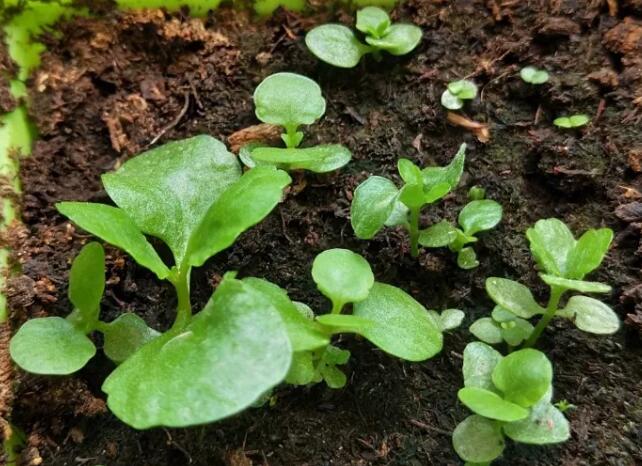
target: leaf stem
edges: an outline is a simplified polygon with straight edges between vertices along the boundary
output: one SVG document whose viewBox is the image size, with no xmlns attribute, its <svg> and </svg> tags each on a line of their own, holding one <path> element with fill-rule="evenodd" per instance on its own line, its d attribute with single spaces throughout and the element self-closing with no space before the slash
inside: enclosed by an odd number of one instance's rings
<svg viewBox="0 0 642 466">
<path fill-rule="evenodd" d="M 552 286 L 549 301 L 547 305 L 546 311 L 525 343 L 523 347 L 528 348 L 534 346 L 541 334 L 555 314 L 558 309 L 559 302 L 562 295 L 566 290 L 560 287 Z"/>
<path fill-rule="evenodd" d="M 410 211 L 409 226 L 409 230 L 411 246 L 411 256 L 417 258 L 419 253 L 418 245 L 419 235 L 419 220 L 420 208 L 411 208 Z"/>
<path fill-rule="evenodd" d="M 297 126 L 285 126 L 286 132 L 283 139 L 285 143 L 287 148 L 293 148 L 297 147 L 298 143 L 297 142 Z"/>
<path fill-rule="evenodd" d="M 333 303 L 331 313 L 334 314 L 340 314 L 344 306 L 344 304 L 340 302 L 336 302 L 334 301 L 333 300 L 332 305 Z"/>
<path fill-rule="evenodd" d="M 176 290 L 178 301 L 176 318 L 172 326 L 171 330 L 181 330 L 187 326 L 191 319 L 192 315 L 190 296 L 190 275 L 191 267 L 186 267 L 184 270 L 180 271 L 176 278 L 172 282 Z"/>
</svg>

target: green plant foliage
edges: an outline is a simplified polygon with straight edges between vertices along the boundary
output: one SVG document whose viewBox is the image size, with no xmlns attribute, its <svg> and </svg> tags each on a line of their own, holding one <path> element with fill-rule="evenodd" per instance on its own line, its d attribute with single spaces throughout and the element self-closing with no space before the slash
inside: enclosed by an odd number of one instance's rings
<svg viewBox="0 0 642 466">
<path fill-rule="evenodd" d="M 549 75 L 547 71 L 542 69 L 538 69 L 532 66 L 526 66 L 520 70 L 520 76 L 522 80 L 528 83 L 535 85 L 543 84 L 549 80 Z"/>
<path fill-rule="evenodd" d="M 478 89 L 474 82 L 467 80 L 459 80 L 448 83 L 447 88 L 442 94 L 441 98 L 441 102 L 444 107 L 450 110 L 457 110 L 462 108 L 465 100 L 473 100 L 477 95 Z"/>
<path fill-rule="evenodd" d="M 351 29 L 339 24 L 327 24 L 316 27 L 307 33 L 305 40 L 308 49 L 319 59 L 334 66 L 344 68 L 352 68 L 356 66 L 363 56 L 370 53 L 379 59 L 381 51 L 385 51 L 393 55 L 406 55 L 418 46 L 423 33 L 419 27 L 409 24 L 392 24 L 388 12 L 376 6 L 369 6 L 357 11 L 356 28 L 364 34 L 366 44 L 362 43 Z"/>
<path fill-rule="evenodd" d="M 306 0 L 254 0 L 254 8 L 256 12 L 260 15 L 264 16 L 268 16 L 272 14 L 277 8 L 282 7 L 292 11 L 300 11 L 304 9 L 306 5 Z"/>
<path fill-rule="evenodd" d="M 568 129 L 576 128 L 584 126 L 590 122 L 590 117 L 585 114 L 574 114 L 574 115 L 558 117 L 552 122 L 557 126 L 561 128 Z"/>
<path fill-rule="evenodd" d="M 147 343 L 160 335 L 160 333 L 149 327 L 143 319 L 137 315 L 132 313 L 127 313 L 120 316 L 113 321 L 107 324 L 102 324 L 99 328 L 104 336 L 104 345 L 103 349 L 107 357 L 117 363 L 122 363 Z"/>
</svg>

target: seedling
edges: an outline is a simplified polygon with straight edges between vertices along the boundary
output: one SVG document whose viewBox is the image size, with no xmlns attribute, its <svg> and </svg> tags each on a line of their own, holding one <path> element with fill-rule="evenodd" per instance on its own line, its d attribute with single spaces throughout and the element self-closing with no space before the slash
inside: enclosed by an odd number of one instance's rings
<svg viewBox="0 0 642 466">
<path fill-rule="evenodd" d="M 612 230 L 605 228 L 587 230 L 577 241 L 567 226 L 560 220 L 553 218 L 539 221 L 526 232 L 532 253 L 540 269 L 540 277 L 550 288 L 550 297 L 546 307 L 540 306 L 526 286 L 508 279 L 493 277 L 486 279 L 486 291 L 496 304 L 491 318 L 482 318 L 474 323 L 470 331 L 486 343 L 495 344 L 505 340 L 510 346 L 515 346 L 525 340 L 524 347 L 534 346 L 544 329 L 554 317 L 565 318 L 573 321 L 577 328 L 586 332 L 603 335 L 616 333 L 620 325 L 619 318 L 609 306 L 594 298 L 578 295 L 572 296 L 563 309 L 558 306 L 563 295 L 570 290 L 586 293 L 606 293 L 612 290 L 610 286 L 602 283 L 585 281 L 584 277 L 600 265 L 611 243 L 613 236 Z M 534 329 L 526 320 L 537 315 L 542 316 Z"/>
<path fill-rule="evenodd" d="M 257 13 L 262 16 L 268 16 L 272 14 L 277 8 L 282 7 L 292 11 L 300 11 L 304 9 L 306 5 L 305 0 L 254 0 L 254 8 Z"/>
<path fill-rule="evenodd" d="M 299 148 L 305 134 L 298 129 L 302 125 L 311 125 L 325 113 L 326 103 L 321 94 L 321 90 L 317 83 L 307 77 L 292 73 L 278 73 L 269 76 L 261 82 L 254 92 L 254 100 L 257 118 L 263 122 L 283 127 L 286 131 L 281 135 L 287 148 L 266 147 L 260 143 L 251 144 L 242 148 L 239 155 L 244 164 L 250 167 L 267 165 L 274 166 L 287 170 L 303 169 L 319 173 L 333 171 L 347 164 L 351 158 L 351 152 L 345 146 L 336 144 Z"/>
<path fill-rule="evenodd" d="M 344 68 L 354 68 L 365 54 L 371 54 L 379 60 L 381 52 L 385 51 L 396 56 L 408 54 L 419 44 L 422 36 L 422 31 L 419 27 L 410 24 L 392 23 L 390 18 L 386 11 L 378 7 L 370 6 L 357 11 L 356 28 L 363 33 L 366 44 L 362 43 L 351 29 L 341 24 L 327 24 L 316 27 L 307 33 L 305 41 L 308 48 L 319 59 L 334 66 Z"/>
<path fill-rule="evenodd" d="M 575 114 L 575 115 L 559 117 L 552 122 L 557 126 L 561 128 L 569 129 L 581 127 L 587 124 L 590 120 L 589 116 L 584 114 Z"/>
<path fill-rule="evenodd" d="M 532 66 L 526 66 L 520 70 L 520 78 L 527 83 L 535 85 L 539 85 L 544 83 L 549 80 L 549 75 L 547 71 L 542 69 L 538 69 Z"/>
<path fill-rule="evenodd" d="M 109 407 L 123 421 L 137 429 L 161 425 L 177 427 L 212 422 L 242 410 L 284 379 L 291 364 L 292 348 L 286 327 L 274 305 L 251 287 L 227 274 L 204 309 L 193 318 L 190 300 L 190 272 L 215 254 L 230 246 L 242 232 L 260 221 L 276 206 L 290 180 L 287 173 L 270 166 L 254 168 L 242 175 L 238 161 L 221 142 L 208 136 L 198 136 L 158 147 L 130 160 L 115 172 L 103 175 L 104 188 L 117 206 L 80 202 L 57 203 L 57 209 L 82 228 L 130 254 L 134 260 L 174 286 L 177 296 L 177 314 L 171 329 L 160 336 L 133 314 L 125 314 L 109 324 L 99 321 L 99 305 L 104 285 L 103 249 L 95 243 L 86 246 L 74 262 L 70 276 L 69 298 L 76 309 L 65 319 L 53 317 L 28 321 L 13 338 L 10 350 L 15 361 L 26 370 L 46 374 L 68 374 L 82 367 L 96 351 L 87 335 L 95 329 L 105 335 L 105 354 L 120 364 L 103 383 Z M 173 256 L 173 266 L 166 265 L 145 235 L 153 236 L 166 243 Z"/>
<path fill-rule="evenodd" d="M 473 100 L 477 95 L 478 89 L 474 82 L 467 80 L 459 80 L 448 83 L 447 88 L 442 94 L 441 98 L 441 102 L 444 107 L 450 110 L 458 110 L 462 108 L 465 100 Z"/>
<path fill-rule="evenodd" d="M 472 269 L 479 265 L 476 254 L 473 248 L 465 245 L 477 242 L 476 234 L 494 228 L 502 219 L 502 208 L 500 204 L 492 200 L 483 199 L 484 192 L 478 188 L 469 192 L 469 197 L 474 198 L 461 211 L 458 217 L 458 222 L 461 228 L 451 225 L 448 221 L 444 220 L 420 232 L 419 244 L 425 247 L 433 248 L 449 246 L 450 250 L 457 253 L 457 265 L 463 269 Z"/>
<path fill-rule="evenodd" d="M 464 351 L 463 371 L 464 387 L 458 391 L 458 399 L 475 414 L 468 417 L 455 428 L 452 439 L 455 451 L 467 464 L 487 465 L 502 455 L 505 445 L 505 436 L 519 443 L 539 445 L 562 443 L 571 436 L 568 422 L 561 411 L 551 403 L 553 394 L 552 383 L 553 373 L 551 363 L 543 353 L 533 349 L 522 349 L 505 357 L 489 346 L 480 342 L 474 342 L 467 345 Z"/>
<path fill-rule="evenodd" d="M 450 164 L 444 167 L 429 167 L 421 169 L 408 159 L 399 159 L 398 170 L 404 184 L 399 190 L 390 179 L 378 176 L 372 176 L 360 184 L 354 192 L 351 208 L 351 223 L 357 237 L 364 239 L 371 239 L 385 226 L 402 226 L 409 231 L 411 246 L 411 256 L 417 257 L 420 236 L 426 231 L 419 229 L 420 212 L 423 207 L 433 203 L 444 197 L 457 186 L 463 171 L 466 144 L 462 144 Z"/>
</svg>

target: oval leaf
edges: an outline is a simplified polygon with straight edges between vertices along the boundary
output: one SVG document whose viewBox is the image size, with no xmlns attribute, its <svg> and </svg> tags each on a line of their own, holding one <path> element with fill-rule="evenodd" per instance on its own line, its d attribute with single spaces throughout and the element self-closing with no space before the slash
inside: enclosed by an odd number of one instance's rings
<svg viewBox="0 0 642 466">
<path fill-rule="evenodd" d="M 316 256 L 312 266 L 312 276 L 319 290 L 336 305 L 341 305 L 358 302 L 366 299 L 374 283 L 374 276 L 368 262 L 360 255 L 345 249 L 329 249 Z"/>
<path fill-rule="evenodd" d="M 379 49 L 382 49 L 393 55 L 398 56 L 405 55 L 417 47 L 422 37 L 422 30 L 417 26 L 409 24 L 393 24 L 383 37 L 379 38 L 368 36 L 365 39 L 367 43 Z"/>
<path fill-rule="evenodd" d="M 440 167 L 427 167 L 422 170 L 425 190 L 429 192 L 433 188 L 445 182 L 450 187 L 449 191 L 455 188 L 459 182 L 462 174 L 465 160 L 466 144 L 464 143 L 460 145 L 460 146 L 456 154 L 448 166 Z"/>
<path fill-rule="evenodd" d="M 575 279 L 582 279 L 586 275 L 598 267 L 602 262 L 608 250 L 613 238 L 613 231 L 607 227 L 600 229 L 592 229 L 585 232 L 576 243 L 568 258 L 566 278 Z"/>
<path fill-rule="evenodd" d="M 452 330 L 459 327 L 463 321 L 465 317 L 465 313 L 458 309 L 445 309 L 439 316 L 439 320 L 440 326 L 442 331 Z"/>
<path fill-rule="evenodd" d="M 512 353 L 502 359 L 496 366 L 492 374 L 492 379 L 495 386 L 502 391 L 505 399 L 524 407 L 530 407 L 534 405 L 541 399 L 551 386 L 553 375 L 551 363 L 543 353 L 534 349 L 526 348 Z"/>
<path fill-rule="evenodd" d="M 487 292 L 493 301 L 497 304 L 522 318 L 529 318 L 538 314 L 542 314 L 546 311 L 535 301 L 531 292 L 527 287 L 517 282 L 507 279 L 496 277 L 491 277 L 486 280 L 486 288 Z"/>
<path fill-rule="evenodd" d="M 511 422 L 526 418 L 529 414 L 528 410 L 520 406 L 503 399 L 495 393 L 478 387 L 467 387 L 459 390 L 458 395 L 459 400 L 472 411 L 484 417 L 507 422 Z"/>
<path fill-rule="evenodd" d="M 100 329 L 104 336 L 104 352 L 111 360 L 117 363 L 121 363 L 127 359 L 147 343 L 161 335 L 159 332 L 147 326 L 146 322 L 142 318 L 135 314 L 131 313 L 127 313 L 120 316 L 116 319 L 108 324 L 104 324 Z"/>
<path fill-rule="evenodd" d="M 393 182 L 385 178 L 378 176 L 372 176 L 359 185 L 354 192 L 351 208 L 351 224 L 357 237 L 363 239 L 371 239 L 384 225 L 392 213 L 395 206 L 395 201 L 399 192 Z"/>
<path fill-rule="evenodd" d="M 462 369 L 465 387 L 476 387 L 489 390 L 494 389 L 491 377 L 493 370 L 503 357 L 498 351 L 484 343 L 478 342 L 473 342 L 466 345 L 463 355 L 463 367 Z"/>
<path fill-rule="evenodd" d="M 484 317 L 475 321 L 469 328 L 470 332 L 476 337 L 486 343 L 491 344 L 498 344 L 503 341 L 500 327 L 495 322 L 491 317 Z"/>
<path fill-rule="evenodd" d="M 572 296 L 568 302 L 564 310 L 573 314 L 574 316 L 575 325 L 581 330 L 591 333 L 605 335 L 616 333 L 620 326 L 620 321 L 617 315 L 610 307 L 598 300 L 584 296 Z"/>
<path fill-rule="evenodd" d="M 306 33 L 305 42 L 308 48 L 316 57 L 325 62 L 337 67 L 348 68 L 353 68 L 358 64 L 362 56 L 370 51 L 371 48 L 361 43 L 354 34 L 348 27 L 337 24 L 327 24 L 317 27 Z"/>
<path fill-rule="evenodd" d="M 609 285 L 597 282 L 592 282 L 580 280 L 573 280 L 562 278 L 556 276 L 539 273 L 540 277 L 546 284 L 566 290 L 573 290 L 585 293 L 606 293 L 610 292 L 612 288 Z"/>
<path fill-rule="evenodd" d="M 459 267 L 465 270 L 468 270 L 479 266 L 479 262 L 476 255 L 475 251 L 470 247 L 465 247 L 458 252 L 457 259 L 457 263 Z"/>
<path fill-rule="evenodd" d="M 546 400 L 542 400 L 532 408 L 528 418 L 503 425 L 503 431 L 507 436 L 515 441 L 522 443 L 540 445 L 558 443 L 568 440 L 570 436 L 570 429 L 569 424 L 562 412 Z"/>
<path fill-rule="evenodd" d="M 514 347 L 519 345 L 530 336 L 534 329 L 534 327 L 527 320 L 517 317 L 511 321 L 500 324 L 502 337 L 506 342 L 508 344 Z"/>
<path fill-rule="evenodd" d="M 79 312 L 77 315 L 81 318 L 83 326 L 88 331 L 93 329 L 98 320 L 101 299 L 105 288 L 105 259 L 103 247 L 98 242 L 90 242 L 83 247 L 80 252 L 73 261 L 69 276 L 69 284 L 68 295 L 71 302 Z"/>
<path fill-rule="evenodd" d="M 357 11 L 356 20 L 356 28 L 362 32 L 379 38 L 387 32 L 391 24 L 390 18 L 386 11 L 380 8 L 372 6 L 369 6 Z"/>
<path fill-rule="evenodd" d="M 317 173 L 323 173 L 333 171 L 346 165 L 351 159 L 352 155 L 349 149 L 342 145 L 323 145 L 307 148 L 290 148 L 258 147 L 252 150 L 250 155 L 253 161 L 258 165 L 275 165 L 281 168 L 289 170 L 295 170 L 302 169 Z"/>
<path fill-rule="evenodd" d="M 476 415 L 472 415 L 467 418 L 458 425 L 453 432 L 452 440 L 454 449 L 460 457 L 465 461 L 473 463 L 489 463 L 501 455 L 505 447 L 504 439 L 498 422 Z"/>
<path fill-rule="evenodd" d="M 464 104 L 464 101 L 455 95 L 451 93 L 447 88 L 441 95 L 441 105 L 450 110 L 458 110 L 462 108 Z"/>
<path fill-rule="evenodd" d="M 549 78 L 549 74 L 545 70 L 541 70 L 536 68 L 532 66 L 528 66 L 520 69 L 520 76 L 525 82 L 536 85 L 541 84 L 547 82 Z"/>
<path fill-rule="evenodd" d="M 420 231 L 419 240 L 419 244 L 425 247 L 430 247 L 434 248 L 447 246 L 455 240 L 457 236 L 457 229 L 444 219 L 442 221 L 425 229 Z"/>
<path fill-rule="evenodd" d="M 476 233 L 494 228 L 501 220 L 502 216 L 502 206 L 494 200 L 477 200 L 469 203 L 462 209 L 458 217 L 458 222 L 462 227 L 466 235 L 475 235 Z"/>
<path fill-rule="evenodd" d="M 526 235 L 530 243 L 530 249 L 535 259 L 541 268 L 550 274 L 558 276 L 565 276 L 568 258 L 575 246 L 576 242 L 571 231 L 563 222 L 555 218 L 538 220 L 534 226 L 527 230 Z"/>
</svg>

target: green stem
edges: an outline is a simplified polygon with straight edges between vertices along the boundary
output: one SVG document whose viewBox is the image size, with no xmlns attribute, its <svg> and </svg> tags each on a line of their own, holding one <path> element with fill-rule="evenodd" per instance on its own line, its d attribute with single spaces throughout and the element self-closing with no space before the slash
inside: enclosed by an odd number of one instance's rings
<svg viewBox="0 0 642 466">
<path fill-rule="evenodd" d="M 409 230 L 411 246 L 411 256 L 417 258 L 419 253 L 418 245 L 419 235 L 419 219 L 420 209 L 416 208 L 410 209 L 409 226 Z"/>
<path fill-rule="evenodd" d="M 297 142 L 297 126 L 289 126 L 285 127 L 286 131 L 284 141 L 286 143 L 286 147 L 289 148 L 293 148 L 297 147 L 298 143 Z"/>
<path fill-rule="evenodd" d="M 555 314 L 558 309 L 559 302 L 562 295 L 566 290 L 558 287 L 551 287 L 551 292 L 548 304 L 547 305 L 546 311 L 527 340 L 524 345 L 525 348 L 529 348 L 534 346 L 541 334 Z"/>
<path fill-rule="evenodd" d="M 334 302 L 333 300 L 333 304 L 331 312 L 333 314 L 340 314 L 344 306 L 344 304 L 340 302 Z"/>
<path fill-rule="evenodd" d="M 190 267 L 186 267 L 186 269 L 180 272 L 174 281 L 172 282 L 176 290 L 178 301 L 176 318 L 172 326 L 171 330 L 181 330 L 185 328 L 191 320 L 192 314 L 190 298 Z"/>
</svg>

